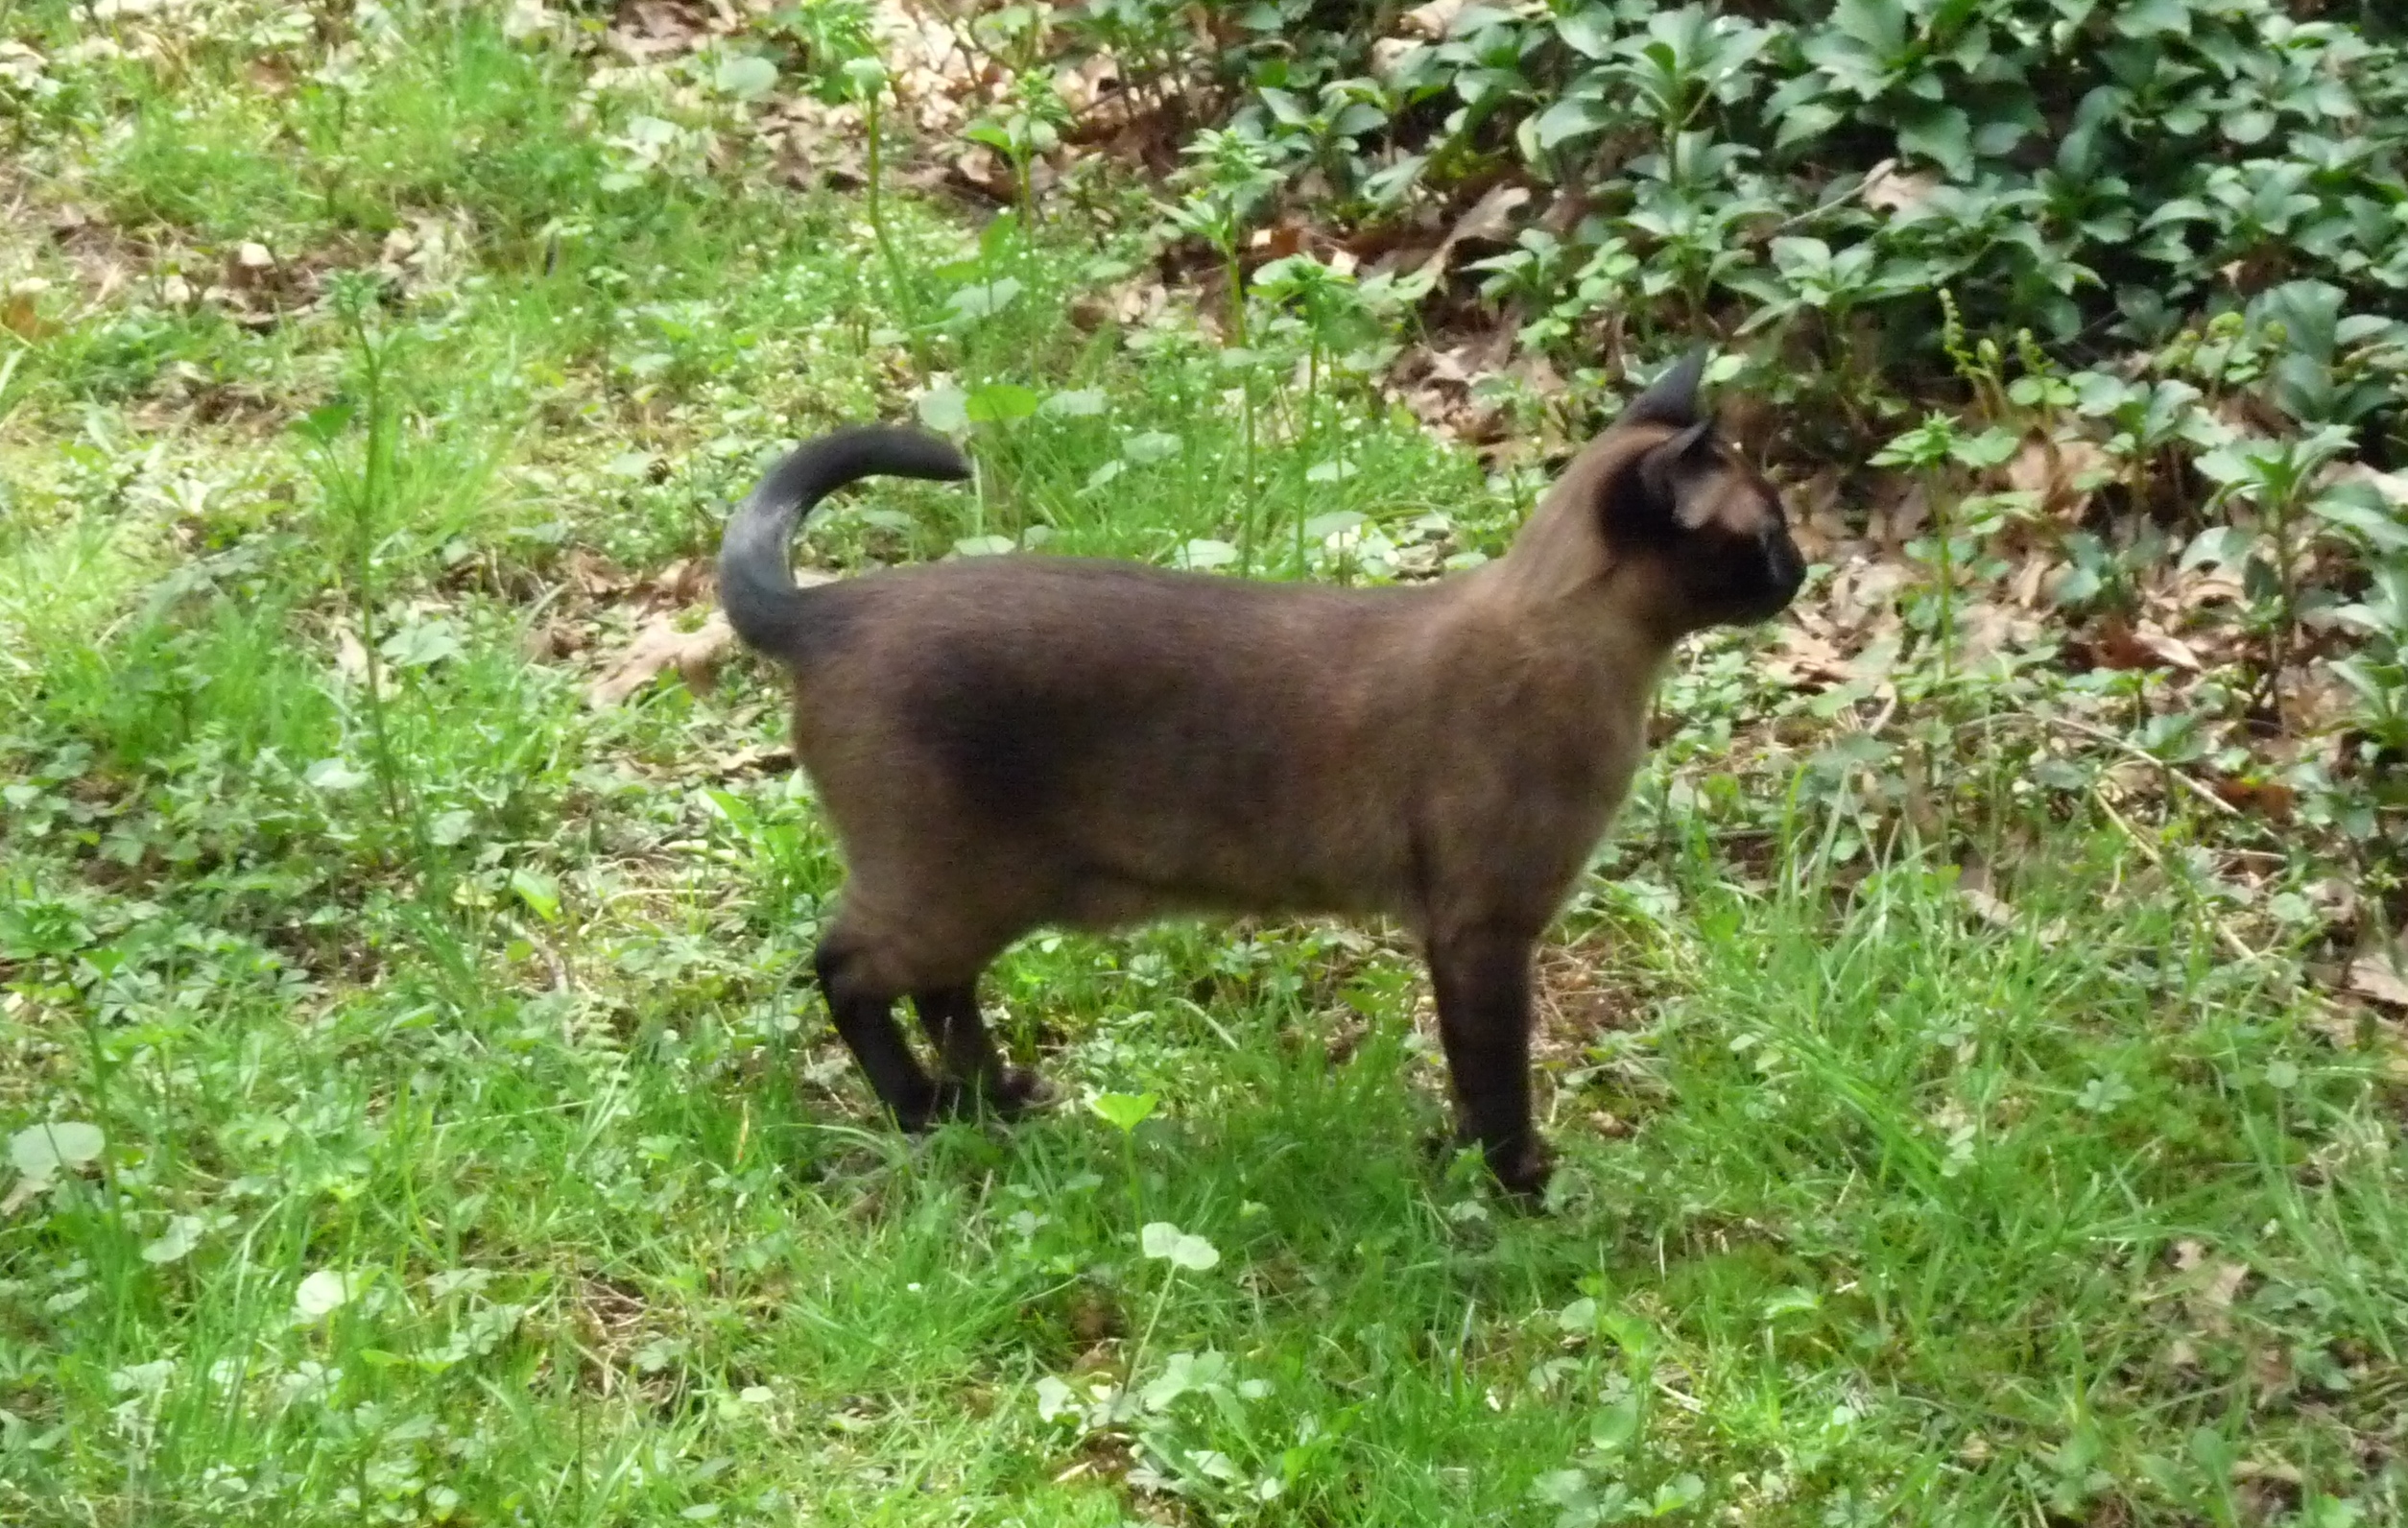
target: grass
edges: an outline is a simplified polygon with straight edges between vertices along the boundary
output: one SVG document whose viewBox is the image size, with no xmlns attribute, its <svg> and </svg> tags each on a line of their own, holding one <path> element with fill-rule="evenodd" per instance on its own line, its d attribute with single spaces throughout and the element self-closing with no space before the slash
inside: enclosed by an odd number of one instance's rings
<svg viewBox="0 0 2408 1528">
<path fill-rule="evenodd" d="M 2008 914 L 1980 918 L 1950 860 L 1867 808 L 1861 754 L 1769 742 L 1751 717 L 1805 713 L 1752 675 L 1745 635 L 1693 653 L 1670 693 L 1682 723 L 1545 964 L 1546 1098 L 1567 1161 L 1553 1215 L 1519 1217 L 1419 1143 L 1442 1123 L 1443 1085 L 1412 952 L 1380 929 L 1183 926 L 1025 943 L 990 978 L 1006 1034 L 1073 1092 L 1156 1096 L 1128 1135 L 1084 1109 L 906 1143 L 879 1125 L 801 975 L 840 871 L 803 782 L 745 763 L 778 731 L 778 694 L 749 665 L 702 697 L 664 681 L 623 708 L 586 705 L 584 680 L 656 603 L 640 582 L 714 547 L 719 513 L 777 444 L 839 419 L 907 414 L 921 386 L 860 202 L 700 174 L 605 186 L 625 105 L 472 15 L 399 7 L 354 86 L 301 84 L 324 44 L 206 31 L 178 50 L 67 60 L 70 12 L 34 3 L 4 22 L 49 57 L 60 89 L 16 126 L 22 158 L 97 220 L 63 242 L 24 219 L 0 235 L 0 275 L 48 280 L 0 387 L 0 1134 L 87 1121 L 106 1149 L 22 1190 L 0 1222 L 0 1516 L 34 1523 L 1264 1522 L 2338 1523 L 2398 1521 L 2408 1249 L 2394 1081 L 2274 951 L 2232 959 L 2199 822 L 2121 830 L 2091 805 L 2096 781 L 2038 786 L 2003 740 L 1969 778 L 2024 783 L 1971 801 Z M 1229 363 L 1180 317 L 1132 334 L 1065 317 L 1131 263 L 1125 239 L 1057 220 L 1034 263 L 936 206 L 894 198 L 893 235 L 928 292 L 1010 275 L 1018 298 L 916 343 L 972 397 L 998 381 L 1073 401 L 982 428 L 977 491 L 881 488 L 816 524 L 806 553 L 835 570 L 945 554 L 973 537 L 1169 561 L 1220 542 L 1270 576 L 1362 577 L 1307 521 L 1351 511 L 1429 560 L 1501 546 L 1527 495 L 1341 381 L 1308 399 L 1265 361 L 1253 476 Z M 224 300 L 168 301 L 163 274 L 215 283 L 243 240 L 274 251 L 272 275 Z M 1146 1254 L 1155 1221 L 1210 1243 L 1210 1267 Z M 343 280 L 383 265 L 379 298 L 346 310 Z"/>
</svg>

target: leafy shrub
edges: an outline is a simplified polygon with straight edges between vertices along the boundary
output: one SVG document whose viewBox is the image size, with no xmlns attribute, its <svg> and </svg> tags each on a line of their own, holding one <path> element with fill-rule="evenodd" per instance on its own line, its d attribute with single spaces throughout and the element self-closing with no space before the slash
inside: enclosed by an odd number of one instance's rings
<svg viewBox="0 0 2408 1528">
<path fill-rule="evenodd" d="M 1223 71 L 1252 97 L 1236 115 L 1292 175 L 1313 174 L 1343 212 L 1390 218 L 1462 182 L 1523 174 L 1570 200 L 1514 260 L 1508 289 L 1543 341 L 1599 337 L 1577 321 L 1609 305 L 1640 334 L 1708 321 L 1803 331 L 1827 346 L 1856 345 L 1895 365 L 1927 356 L 1942 319 L 1933 292 L 1949 289 L 1973 327 L 2021 327 L 2089 351 L 2167 339 L 2190 310 L 2236 307 L 2287 283 L 2312 279 L 2339 293 L 2341 313 L 2370 313 L 2408 293 L 2408 196 L 2400 150 L 2408 132 L 2408 59 L 2386 29 L 2261 0 L 1773 0 L 1722 9 L 1609 0 L 1581 4 L 1425 6 L 1406 18 L 1432 36 L 1414 41 L 1367 34 L 1362 12 L 1294 0 L 1228 8 L 1242 44 L 1221 55 Z"/>
</svg>

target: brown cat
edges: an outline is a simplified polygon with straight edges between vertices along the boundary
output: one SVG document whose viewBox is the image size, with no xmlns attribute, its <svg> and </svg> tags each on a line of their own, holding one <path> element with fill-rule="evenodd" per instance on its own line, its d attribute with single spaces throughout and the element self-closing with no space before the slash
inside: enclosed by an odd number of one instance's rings
<svg viewBox="0 0 2408 1528">
<path fill-rule="evenodd" d="M 1528 1062 L 1532 954 L 1628 791 L 1659 672 L 1678 638 L 1708 625 L 1763 621 L 1788 605 L 1804 571 L 1775 490 L 1725 448 L 1696 404 L 1704 351 L 1674 367 L 1568 466 L 1501 560 L 1422 586 L 1360 590 L 1257 582 L 1059 557 L 1015 555 L 878 572 L 798 591 L 787 551 L 799 516 L 828 492 L 870 474 L 962 480 L 969 466 L 948 442 L 901 429 L 853 428 L 804 445 L 769 473 L 729 523 L 719 561 L 721 599 L 739 636 L 793 672 L 795 749 L 843 846 L 850 879 L 815 963 L 836 1024 L 887 1108 L 909 1129 L 968 1104 L 1008 1111 L 1030 1098 L 1035 1079 L 1003 1064 L 977 1009 L 976 979 L 1002 949 L 1038 924 L 1108 929 L 1177 912 L 1390 915 L 1425 945 L 1463 1128 L 1507 1187 L 1537 1191 L 1548 1163 L 1532 1125 Z M 924 1071 L 891 1015 L 908 994 L 936 1047 L 939 1076 Z"/>
</svg>

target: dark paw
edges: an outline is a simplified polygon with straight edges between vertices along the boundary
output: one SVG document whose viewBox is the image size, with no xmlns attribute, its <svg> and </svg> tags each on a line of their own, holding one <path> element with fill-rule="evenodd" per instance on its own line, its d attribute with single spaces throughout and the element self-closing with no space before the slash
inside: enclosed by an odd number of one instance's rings
<svg viewBox="0 0 2408 1528">
<path fill-rule="evenodd" d="M 1514 1146 L 1502 1149 L 1490 1148 L 1485 1153 L 1491 1172 L 1502 1188 L 1535 1206 L 1541 1202 L 1553 1169 L 1553 1159 L 1543 1143 L 1534 1136 Z"/>
<path fill-rule="evenodd" d="M 905 1105 L 893 1107 L 893 1113 L 899 1129 L 909 1134 L 921 1134 L 961 1113 L 963 1089 L 946 1080 L 936 1084 L 924 1096 Z"/>
<path fill-rule="evenodd" d="M 1060 1101 L 1060 1092 L 1033 1069 L 1006 1066 L 1000 1078 L 989 1089 L 988 1103 L 998 1114 L 1008 1119 L 1032 1111 L 1049 1108 Z"/>
<path fill-rule="evenodd" d="M 1468 1147 L 1479 1147 L 1490 1175 L 1501 1189 L 1535 1207 L 1539 1204 L 1552 1174 L 1553 1158 L 1541 1140 L 1533 1135 L 1514 1145 L 1501 1148 L 1487 1145 L 1468 1134 L 1435 1133 L 1422 1140 L 1424 1153 L 1434 1163 Z"/>
<path fill-rule="evenodd" d="M 906 1132 L 921 1133 L 946 1122 L 986 1117 L 1008 1121 L 1055 1102 L 1056 1091 L 1032 1070 L 1007 1067 L 997 1081 L 982 1085 L 948 1078 L 938 1080 L 927 1102 L 916 1110 L 896 1112 L 898 1120 Z"/>
</svg>

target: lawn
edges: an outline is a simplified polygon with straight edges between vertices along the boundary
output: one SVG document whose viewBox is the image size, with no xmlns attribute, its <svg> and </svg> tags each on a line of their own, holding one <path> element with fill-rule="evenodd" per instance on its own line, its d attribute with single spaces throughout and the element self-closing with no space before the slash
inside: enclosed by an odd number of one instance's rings
<svg viewBox="0 0 2408 1528">
<path fill-rule="evenodd" d="M 2049 651 L 1909 694 L 1945 728 L 1890 734 L 1797 681 L 1769 631 L 1695 641 L 1666 686 L 1664 743 L 1541 964 L 1542 1115 L 1564 1158 L 1547 1213 L 1521 1213 L 1442 1152 L 1445 1080 L 1417 952 L 1391 928 L 1199 923 L 1024 943 L 989 978 L 999 1031 L 1066 1096 L 1037 1118 L 900 1137 L 878 1117 L 808 982 L 808 953 L 843 880 L 764 665 L 718 649 L 705 573 L 725 511 L 783 445 L 841 421 L 919 418 L 970 434 L 976 486 L 874 485 L 815 518 L 798 556 L 826 574 L 942 556 L 1097 554 L 1286 579 L 1419 577 L 1502 549 L 1543 476 L 1427 431 L 1294 322 L 1237 350 L 1202 299 L 1148 287 L 1141 186 L 1099 174 L 1035 225 L 904 184 L 774 174 L 743 74 L 648 79 L 474 7 L 80 9 L 32 0 L 1 11 L 0 511 L 0 1520 L 36 1524 L 1271 1523 L 2343 1524 L 2408 1521 L 2408 1201 L 2391 1027 L 2309 979 L 2311 929 L 2353 886 L 2300 844 L 2096 732 L 2120 690 L 2061 727 Z"/>
</svg>

